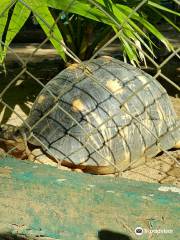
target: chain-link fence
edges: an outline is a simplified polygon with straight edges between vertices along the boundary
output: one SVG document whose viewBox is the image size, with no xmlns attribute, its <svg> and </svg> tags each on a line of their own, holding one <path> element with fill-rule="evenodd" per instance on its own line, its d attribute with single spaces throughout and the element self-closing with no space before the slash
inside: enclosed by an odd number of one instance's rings
<svg viewBox="0 0 180 240">
<path fill-rule="evenodd" d="M 94 173 L 103 174 L 117 173 L 126 177 L 151 181 L 168 182 L 178 183 L 179 150 L 170 151 L 180 140 L 180 134 L 178 122 L 165 91 L 158 83 L 157 79 L 168 89 L 168 93 L 177 97 L 179 93 L 178 79 L 179 42 L 177 25 L 166 25 L 160 17 L 159 26 L 167 38 L 174 37 L 170 40 L 171 46 L 165 42 L 166 48 L 156 41 L 158 45 L 156 58 L 146 50 L 148 49 L 152 53 L 145 41 L 147 35 L 142 32 L 143 38 L 136 34 L 132 35 L 126 28 L 134 26 L 140 32 L 139 26 L 132 22 L 144 8 L 148 1 L 137 1 L 127 15 L 120 15 L 121 22 L 117 17 L 123 7 L 117 4 L 105 6 L 101 1 L 67 1 L 66 7 L 62 4 L 62 11 L 52 11 L 50 16 L 54 16 L 55 22 L 50 18 L 46 18 L 53 1 L 49 1 L 51 5 L 43 5 L 43 1 L 39 1 L 39 5 L 30 1 L 1 1 L 2 5 L 0 19 L 1 25 L 6 27 L 1 39 L 2 59 L 7 49 L 7 55 L 1 69 L 1 91 L 0 96 L 1 106 L 1 150 L 20 158 L 27 159 L 42 163 L 46 163 L 60 167 L 61 165 L 72 168 Z M 75 48 L 74 44 L 83 41 L 84 47 L 93 41 L 93 34 L 98 34 L 90 24 L 92 17 L 87 22 L 75 19 L 78 25 L 73 26 L 77 4 L 81 7 L 91 7 L 92 15 L 97 12 L 114 23 L 106 30 L 100 45 L 96 41 L 96 46 L 89 56 L 83 52 L 83 48 Z M 38 44 L 9 44 L 22 23 L 25 17 L 33 20 L 35 25 L 39 22 L 46 34 Z M 68 25 L 71 30 L 74 42 L 63 41 L 63 36 L 58 33 L 58 25 L 62 29 Z M 171 98 L 178 115 L 180 112 L 179 107 L 180 103 L 178 98 Z M 71 63 L 62 73 L 55 75 L 64 68 L 62 57 Z M 117 58 L 136 64 L 138 68 L 119 61 Z M 32 30 L 29 38 L 36 38 L 36 32 Z M 99 31 L 106 27 L 102 22 L 98 25 Z M 153 78 L 137 68 L 147 71 L 156 78 Z M 87 32 L 78 31 L 80 23 L 84 26 L 83 30 Z M 82 34 L 87 34 L 88 38 L 87 42 L 83 39 Z M 50 41 L 59 53 L 59 56 L 50 45 Z M 165 153 L 151 160 L 156 155 L 162 151 Z M 22 127 L 17 129 L 4 123 Z M 108 55 L 116 58 L 106 57 L 99 57 L 103 55 Z M 69 34 L 66 28 L 64 39 Z M 159 34 L 152 27 L 152 33 Z M 167 22 L 172 22 L 166 15 Z M 123 11 L 130 9 L 125 6 Z M 147 33 L 148 28 L 142 30 Z M 8 39 L 7 34 L 12 33 Z M 114 34 L 110 29 L 114 28 Z M 172 3 L 178 4 L 177 0 Z M 163 36 L 159 35 L 159 40 Z M 165 50 L 169 47 L 169 51 Z"/>
</svg>

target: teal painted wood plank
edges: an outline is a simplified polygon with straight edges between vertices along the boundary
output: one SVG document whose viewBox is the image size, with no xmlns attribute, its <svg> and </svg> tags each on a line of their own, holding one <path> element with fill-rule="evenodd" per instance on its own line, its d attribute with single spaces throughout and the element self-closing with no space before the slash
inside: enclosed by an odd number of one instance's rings
<svg viewBox="0 0 180 240">
<path fill-rule="evenodd" d="M 151 234 L 153 239 L 178 239 L 180 235 L 180 226 L 177 219 L 180 214 L 180 200 L 179 189 L 175 187 L 127 180 L 125 179 L 100 176 L 96 176 L 80 173 L 64 171 L 45 165 L 40 165 L 7 157 L 8 158 L 0 159 L 0 240 L 7 233 L 29 236 L 39 239 L 60 239 L 71 240 L 82 239 L 89 240 L 122 239 L 136 239 L 135 228 L 139 226 L 143 228 L 148 233 L 144 233 L 141 239 L 149 239 Z M 169 231 L 169 233 L 162 233 L 157 235 L 157 233 L 150 233 L 150 231 L 160 230 Z"/>
</svg>

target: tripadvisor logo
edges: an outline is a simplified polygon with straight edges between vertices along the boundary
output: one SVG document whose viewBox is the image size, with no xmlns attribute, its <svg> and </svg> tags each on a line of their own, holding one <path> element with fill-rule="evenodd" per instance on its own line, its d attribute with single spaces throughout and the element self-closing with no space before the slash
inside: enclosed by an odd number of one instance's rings
<svg viewBox="0 0 180 240">
<path fill-rule="evenodd" d="M 140 227 L 136 227 L 135 230 L 135 234 L 139 236 L 143 234 L 143 229 Z"/>
</svg>

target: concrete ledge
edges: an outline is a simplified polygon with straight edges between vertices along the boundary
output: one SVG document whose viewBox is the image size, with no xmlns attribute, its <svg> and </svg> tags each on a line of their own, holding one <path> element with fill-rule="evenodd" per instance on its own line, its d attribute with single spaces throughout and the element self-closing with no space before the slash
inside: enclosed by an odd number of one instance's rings
<svg viewBox="0 0 180 240">
<path fill-rule="evenodd" d="M 38 165 L 24 161 L 19 161 L 9 157 L 0 158 L 0 240 L 4 233 L 35 237 L 32 239 L 59 239 L 88 240 L 107 239 L 103 237 L 102 233 L 105 228 L 107 232 L 116 233 L 120 237 L 113 239 L 137 239 L 134 231 L 136 227 L 142 227 L 146 233 L 142 236 L 144 240 L 152 237 L 152 239 L 171 239 L 178 239 L 179 233 L 179 224 L 177 220 L 179 210 L 180 194 L 180 190 L 176 187 L 127 180 L 120 178 L 97 176 L 65 171 L 61 171 L 55 168 L 43 165 Z M 158 234 L 154 230 L 169 231 L 169 232 Z M 119 238 L 123 236 L 127 238 Z"/>
</svg>

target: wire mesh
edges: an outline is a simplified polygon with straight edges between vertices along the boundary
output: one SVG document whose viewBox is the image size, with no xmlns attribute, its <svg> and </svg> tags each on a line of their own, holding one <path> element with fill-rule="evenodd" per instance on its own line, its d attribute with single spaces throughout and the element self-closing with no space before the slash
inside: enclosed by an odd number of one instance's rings
<svg viewBox="0 0 180 240">
<path fill-rule="evenodd" d="M 6 77 L 2 82 L 2 86 L 0 94 L 1 112 L 1 125 L 7 123 L 21 127 L 11 136 L 17 143 L 5 150 L 9 155 L 23 150 L 26 152 L 25 156 L 36 162 L 46 163 L 47 157 L 49 158 L 48 164 L 57 166 L 64 165 L 73 168 L 79 168 L 83 170 L 101 174 L 112 173 L 118 173 L 126 177 L 154 181 L 178 183 L 177 169 L 179 165 L 179 150 L 168 151 L 180 141 L 179 121 L 175 116 L 165 92 L 157 83 L 156 79 L 167 82 L 174 90 L 178 96 L 180 88 L 177 81 L 164 72 L 164 68 L 176 58 L 176 64 L 179 59 L 180 46 L 176 46 L 166 55 L 157 59 L 149 54 L 145 49 L 130 37 L 122 35 L 127 23 L 147 4 L 147 0 L 139 1 L 130 13 L 120 23 L 114 16 L 113 8 L 105 9 L 101 2 L 92 0 L 83 1 L 91 5 L 106 17 L 112 21 L 116 28 L 115 33 L 97 49 L 93 53 L 85 62 L 63 41 L 57 38 L 54 29 L 61 19 L 59 14 L 52 25 L 32 7 L 29 1 L 18 0 L 7 3 L 0 15 L 0 21 L 14 5 L 20 3 L 24 8 L 33 12 L 33 16 L 40 19 L 47 29 L 45 38 L 28 52 L 28 45 L 24 52 L 19 52 L 15 44 L 9 45 L 1 37 L 1 47 L 8 50 L 5 68 L 1 70 L 1 75 Z M 59 63 L 49 70 L 50 60 L 41 65 L 38 61 L 32 64 L 38 53 L 41 59 L 42 49 L 47 51 L 47 44 L 51 39 L 63 49 L 70 62 L 76 62 L 70 66 L 60 75 L 56 75 L 60 69 Z M 105 53 L 122 59 L 122 50 L 116 42 L 120 35 L 127 43 L 136 48 L 143 61 L 135 68 L 109 57 L 98 58 Z M 51 47 L 47 52 L 47 58 L 52 54 L 51 59 L 56 59 L 57 55 Z M 66 8 L 62 11 L 66 14 L 68 10 L 76 1 L 68 1 Z M 150 107 L 158 115 L 157 119 L 151 121 Z M 138 69 L 153 70 L 153 78 Z M 107 48 L 111 48 L 114 43 L 116 44 L 115 54 L 107 52 Z M 8 56 L 13 56 L 10 67 L 8 68 Z M 162 156 L 150 159 L 160 152 L 165 152 Z M 147 100 L 149 92 L 153 101 Z M 177 108 L 179 108 L 179 100 L 175 99 Z M 14 72 L 12 62 L 16 63 Z M 5 134 L 2 125 L 1 134 Z M 40 68 L 44 69 L 41 77 Z M 126 88 L 126 95 L 121 94 Z M 34 153 L 39 149 L 38 156 Z M 175 31 L 171 26 L 170 31 Z M 20 147 L 15 145 L 20 142 Z M 114 83 L 109 87 L 108 83 Z M 158 130 L 158 124 L 162 125 Z M 116 68 L 120 69 L 119 73 Z M 44 90 L 38 95 L 42 89 Z"/>
</svg>

